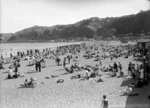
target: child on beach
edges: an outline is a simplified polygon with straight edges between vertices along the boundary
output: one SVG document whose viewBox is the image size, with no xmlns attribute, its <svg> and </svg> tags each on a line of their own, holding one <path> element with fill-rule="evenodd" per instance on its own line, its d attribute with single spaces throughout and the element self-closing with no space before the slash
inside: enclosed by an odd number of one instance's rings
<svg viewBox="0 0 150 108">
<path fill-rule="evenodd" d="M 103 107 L 104 108 L 108 108 L 108 100 L 106 99 L 106 95 L 103 95 L 103 99 L 101 104 Z"/>
</svg>

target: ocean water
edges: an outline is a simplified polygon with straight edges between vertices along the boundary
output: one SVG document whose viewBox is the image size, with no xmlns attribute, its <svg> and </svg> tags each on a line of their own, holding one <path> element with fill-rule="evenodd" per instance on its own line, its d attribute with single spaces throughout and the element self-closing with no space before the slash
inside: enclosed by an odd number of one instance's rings
<svg viewBox="0 0 150 108">
<path fill-rule="evenodd" d="M 0 54 L 2 54 L 4 58 L 9 57 L 10 57 L 10 53 L 13 53 L 11 54 L 16 55 L 17 53 L 17 51 L 26 51 L 32 49 L 39 49 L 39 50 L 47 48 L 55 48 L 59 46 L 62 46 L 74 44 L 79 44 L 82 42 L 63 42 L 59 43 L 0 43 Z"/>
</svg>

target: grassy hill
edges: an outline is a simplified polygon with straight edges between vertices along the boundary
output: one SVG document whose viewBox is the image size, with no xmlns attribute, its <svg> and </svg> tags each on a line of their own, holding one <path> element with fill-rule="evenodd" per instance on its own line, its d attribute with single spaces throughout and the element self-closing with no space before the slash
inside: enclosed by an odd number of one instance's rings
<svg viewBox="0 0 150 108">
<path fill-rule="evenodd" d="M 62 39 L 81 38 L 93 38 L 94 36 L 101 37 L 109 37 L 114 35 L 117 36 L 123 36 L 127 34 L 132 34 L 133 36 L 140 35 L 140 33 L 149 34 L 150 34 L 150 10 L 146 10 L 148 11 L 143 11 L 138 13 L 134 15 L 128 15 L 120 17 L 112 17 L 102 18 L 94 17 L 77 22 L 73 24 L 65 25 L 56 25 L 51 27 L 39 26 L 35 26 L 28 28 L 25 29 L 12 34 L 0 34 L 0 38 L 1 42 L 41 42 L 53 40 Z"/>
</svg>

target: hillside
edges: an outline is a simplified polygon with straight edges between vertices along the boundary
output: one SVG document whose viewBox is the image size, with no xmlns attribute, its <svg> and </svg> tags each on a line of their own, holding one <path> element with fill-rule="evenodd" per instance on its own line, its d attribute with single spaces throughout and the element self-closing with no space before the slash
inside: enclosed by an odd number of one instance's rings
<svg viewBox="0 0 150 108">
<path fill-rule="evenodd" d="M 86 38 L 101 37 L 109 37 L 114 35 L 117 36 L 123 36 L 128 34 L 132 34 L 134 36 L 141 34 L 139 33 L 150 34 L 150 10 L 147 11 L 143 11 L 138 13 L 139 14 L 132 15 L 128 15 L 120 17 L 114 17 L 116 18 L 111 17 L 103 18 L 99 18 L 95 17 L 83 20 L 73 24 L 67 25 L 58 25 L 50 27 L 39 26 L 35 26 L 28 28 L 25 29 L 12 34 L 0 34 L 0 38 L 1 42 L 43 42 L 52 40 L 63 39 L 83 38 L 86 37 Z"/>
</svg>

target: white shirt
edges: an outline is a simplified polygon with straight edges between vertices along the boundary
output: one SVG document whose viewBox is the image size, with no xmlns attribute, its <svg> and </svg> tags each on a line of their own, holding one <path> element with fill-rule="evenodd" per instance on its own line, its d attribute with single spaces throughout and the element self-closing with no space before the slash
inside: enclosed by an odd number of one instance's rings
<svg viewBox="0 0 150 108">
<path fill-rule="evenodd" d="M 11 68 L 9 71 L 10 76 L 11 74 L 12 76 L 13 71 Z"/>
</svg>

